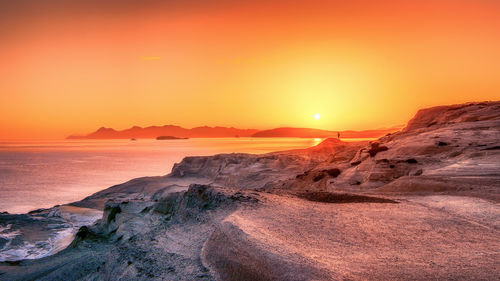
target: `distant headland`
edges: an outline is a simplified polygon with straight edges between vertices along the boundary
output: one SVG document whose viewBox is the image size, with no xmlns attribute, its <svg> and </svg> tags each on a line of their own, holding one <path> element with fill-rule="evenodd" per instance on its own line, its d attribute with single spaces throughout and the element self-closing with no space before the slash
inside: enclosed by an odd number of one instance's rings
<svg viewBox="0 0 500 281">
<path fill-rule="evenodd" d="M 101 127 L 96 131 L 86 135 L 72 135 L 66 138 L 68 139 L 156 139 L 162 136 L 168 136 L 172 138 L 216 138 L 239 137 L 285 137 L 308 138 L 320 138 L 337 137 L 339 132 L 342 138 L 377 138 L 399 130 L 402 126 L 397 126 L 389 128 L 370 130 L 352 131 L 354 130 L 336 131 L 324 130 L 309 128 L 304 128 L 284 127 L 267 130 L 247 129 L 240 129 L 232 127 L 222 127 L 218 126 L 214 127 L 204 126 L 189 129 L 174 125 L 166 125 L 162 126 L 154 126 L 144 127 L 134 126 L 128 129 L 122 130 L 116 130 L 112 128 Z"/>
</svg>

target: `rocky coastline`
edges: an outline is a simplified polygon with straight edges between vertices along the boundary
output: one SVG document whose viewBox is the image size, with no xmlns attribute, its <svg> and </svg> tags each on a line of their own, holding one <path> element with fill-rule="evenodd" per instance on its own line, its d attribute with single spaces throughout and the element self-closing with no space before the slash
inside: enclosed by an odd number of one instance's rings
<svg viewBox="0 0 500 281">
<path fill-rule="evenodd" d="M 0 263 L 0 280 L 409 280 L 492 280 L 500 276 L 500 102 L 481 102 L 421 109 L 402 131 L 386 135 L 373 142 L 346 142 L 329 138 L 317 146 L 306 149 L 256 155 L 248 154 L 223 154 L 211 156 L 187 157 L 173 167 L 172 172 L 167 176 L 138 178 L 109 188 L 64 207 L 101 212 L 97 221 L 79 227 L 74 239 L 65 249 L 55 254 L 37 259 Z"/>
</svg>

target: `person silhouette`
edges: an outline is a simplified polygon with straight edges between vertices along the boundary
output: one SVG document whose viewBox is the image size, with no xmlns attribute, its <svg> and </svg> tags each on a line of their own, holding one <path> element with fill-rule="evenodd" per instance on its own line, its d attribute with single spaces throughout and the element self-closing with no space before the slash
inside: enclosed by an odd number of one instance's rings
<svg viewBox="0 0 500 281">
<path fill-rule="evenodd" d="M 338 132 L 337 135 L 338 139 L 340 139 L 340 132 Z"/>
</svg>

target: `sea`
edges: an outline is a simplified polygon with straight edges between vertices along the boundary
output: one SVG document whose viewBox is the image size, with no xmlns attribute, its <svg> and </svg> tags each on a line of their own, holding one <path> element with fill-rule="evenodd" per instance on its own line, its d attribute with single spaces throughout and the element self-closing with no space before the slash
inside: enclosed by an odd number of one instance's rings
<svg viewBox="0 0 500 281">
<path fill-rule="evenodd" d="M 193 138 L 195 139 L 169 140 L 139 139 L 135 141 L 131 140 L 72 140 L 50 141 L 0 141 L 0 212 L 7 212 L 11 214 L 18 214 L 41 208 L 47 208 L 57 205 L 77 201 L 106 188 L 138 177 L 166 175 L 171 171 L 174 163 L 179 162 L 186 156 L 203 155 L 210 155 L 222 153 L 266 153 L 276 151 L 305 148 L 317 145 L 323 139 L 287 138 Z"/>
</svg>

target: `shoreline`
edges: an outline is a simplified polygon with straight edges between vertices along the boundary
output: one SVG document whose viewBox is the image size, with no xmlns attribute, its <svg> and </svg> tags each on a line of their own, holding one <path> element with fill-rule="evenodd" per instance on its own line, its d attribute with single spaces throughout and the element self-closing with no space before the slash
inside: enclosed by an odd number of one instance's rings
<svg viewBox="0 0 500 281">
<path fill-rule="evenodd" d="M 53 255 L 63 250 L 70 245 L 79 229 L 83 226 L 94 224 L 97 220 L 102 218 L 102 211 L 90 209 L 74 207 L 67 205 L 60 205 L 45 209 L 41 209 L 33 211 L 28 214 L 4 214 L 0 215 L 0 222 L 7 225 L 0 230 L 0 238 L 2 240 L 0 255 L 0 262 L 9 262 L 19 261 L 27 259 L 37 259 Z"/>
</svg>

